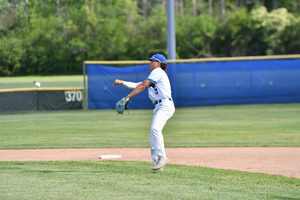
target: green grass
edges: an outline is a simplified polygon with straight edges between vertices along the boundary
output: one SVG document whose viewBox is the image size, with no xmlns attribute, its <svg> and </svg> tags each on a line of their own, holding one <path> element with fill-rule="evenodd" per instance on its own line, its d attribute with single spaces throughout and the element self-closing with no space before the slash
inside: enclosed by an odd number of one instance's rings
<svg viewBox="0 0 300 200">
<path fill-rule="evenodd" d="M 26 88 L 34 88 L 34 83 L 32 82 L 37 81 L 41 82 L 41 87 L 72 87 L 83 87 L 83 76 L 81 75 L 74 75 L 70 76 L 30 76 L 10 77 L 1 77 L 0 80 L 0 89 L 5 89 Z"/>
<path fill-rule="evenodd" d="M 169 165 L 163 173 L 150 173 L 151 164 L 143 162 L 127 162 L 105 161 L 94 162 L 90 161 L 88 162 L 1 162 L 0 171 L 0 199 L 69 199 L 119 199 L 126 200 L 141 199 L 145 200 L 162 199 L 188 199 L 233 200 L 274 199 L 295 200 L 300 198 L 300 179 L 235 171 L 173 165 Z"/>
<path fill-rule="evenodd" d="M 152 116 L 152 110 L 132 110 L 128 113 L 121 115 L 114 116 L 115 110 L 90 110 L 86 112 L 80 110 L 78 111 L 64 111 L 38 112 L 18 114 L 4 114 L 0 115 L 0 148 L 4 149 L 25 148 L 60 148 L 107 147 L 148 147 L 149 139 L 149 132 Z M 251 146 L 281 146 L 300 147 L 300 104 L 273 104 L 263 105 L 257 105 L 214 106 L 206 107 L 179 108 L 165 126 L 163 133 L 167 147 L 198 147 Z"/>
<path fill-rule="evenodd" d="M 73 162 L 0 162 L 0 199 L 120 199 L 124 200 L 141 199 L 188 199 L 245 200 L 260 199 L 293 200 L 300 199 L 300 179 L 254 173 L 174 165 L 168 165 L 163 173 L 149 173 L 152 163 L 140 162 L 95 161 L 79 162 Z M 90 110 L 86 112 L 78 111 L 71 111 L 33 112 L 9 114 L 0 114 L 0 149 L 37 148 L 131 147 L 148 147 L 149 139 L 149 130 L 152 117 L 152 110 L 131 110 L 129 114 L 114 116 L 115 110 Z M 291 146 L 300 147 L 300 103 L 296 104 L 241 105 L 229 106 L 216 106 L 185 108 L 179 108 L 165 126 L 164 133 L 165 142 L 167 147 L 256 146 Z M 28 88 L 33 87 L 33 81 L 40 81 L 43 87 L 82 87 L 83 83 L 82 76 L 59 76 L 37 77 L 28 77 L 0 78 L 0 89 L 21 88 Z"/>
</svg>

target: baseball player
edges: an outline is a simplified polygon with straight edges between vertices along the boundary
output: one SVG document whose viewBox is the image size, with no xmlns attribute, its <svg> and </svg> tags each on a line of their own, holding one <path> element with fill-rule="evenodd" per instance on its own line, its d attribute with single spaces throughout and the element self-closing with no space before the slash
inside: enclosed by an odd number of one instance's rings
<svg viewBox="0 0 300 200">
<path fill-rule="evenodd" d="M 164 166 L 170 162 L 166 155 L 163 136 L 162 133 L 163 128 L 167 121 L 167 120 L 171 118 L 175 111 L 175 107 L 172 99 L 171 92 L 171 88 L 169 79 L 165 71 L 168 67 L 166 58 L 161 54 L 156 54 L 147 60 L 151 61 L 150 66 L 150 70 L 151 72 L 147 79 L 142 82 L 137 83 L 120 80 L 116 79 L 112 85 L 122 85 L 131 89 L 134 89 L 122 100 L 127 102 L 134 96 L 138 94 L 147 88 L 149 97 L 155 106 L 153 112 L 153 116 L 150 133 L 150 144 L 152 160 L 154 167 L 151 169 L 154 171 L 162 171 Z"/>
</svg>

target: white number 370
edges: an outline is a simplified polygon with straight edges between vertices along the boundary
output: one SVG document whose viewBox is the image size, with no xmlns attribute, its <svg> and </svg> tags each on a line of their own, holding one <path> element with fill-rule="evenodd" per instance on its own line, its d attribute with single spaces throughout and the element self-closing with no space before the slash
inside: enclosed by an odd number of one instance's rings
<svg viewBox="0 0 300 200">
<path fill-rule="evenodd" d="M 66 102 L 69 102 L 82 101 L 82 91 L 66 91 L 64 92 L 65 94 L 65 98 Z"/>
</svg>

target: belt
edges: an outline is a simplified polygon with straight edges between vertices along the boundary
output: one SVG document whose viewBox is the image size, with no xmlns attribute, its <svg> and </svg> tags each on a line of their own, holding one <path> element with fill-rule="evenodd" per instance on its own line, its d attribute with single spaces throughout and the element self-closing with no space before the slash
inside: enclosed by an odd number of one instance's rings
<svg viewBox="0 0 300 200">
<path fill-rule="evenodd" d="M 163 99 L 159 100 L 154 102 L 155 105 L 162 102 L 162 100 L 165 100 Z M 171 97 L 170 99 L 169 97 L 168 100 L 172 101 Z"/>
</svg>

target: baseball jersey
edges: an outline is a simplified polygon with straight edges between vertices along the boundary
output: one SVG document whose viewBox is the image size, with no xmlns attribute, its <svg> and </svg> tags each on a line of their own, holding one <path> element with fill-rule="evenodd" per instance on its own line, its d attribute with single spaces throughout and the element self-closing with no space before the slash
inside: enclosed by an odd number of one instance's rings
<svg viewBox="0 0 300 200">
<path fill-rule="evenodd" d="M 148 88 L 148 94 L 150 99 L 153 103 L 159 100 L 164 99 L 172 98 L 171 93 L 171 88 L 169 79 L 165 71 L 160 68 L 160 67 L 153 70 L 152 70 L 147 79 L 148 80 L 152 83 Z"/>
</svg>

